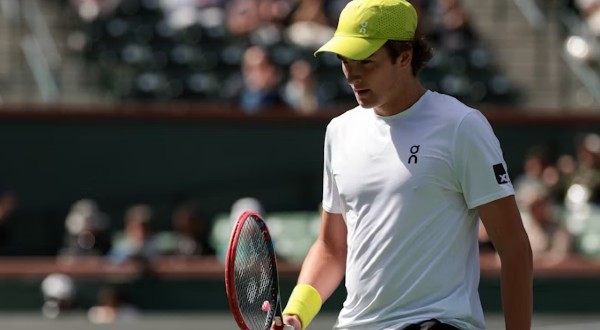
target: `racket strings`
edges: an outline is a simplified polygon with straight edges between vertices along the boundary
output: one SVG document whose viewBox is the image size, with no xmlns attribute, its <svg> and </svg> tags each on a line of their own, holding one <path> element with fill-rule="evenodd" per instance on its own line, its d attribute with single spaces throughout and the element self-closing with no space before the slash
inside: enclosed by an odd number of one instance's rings
<svg viewBox="0 0 600 330">
<path fill-rule="evenodd" d="M 235 263 L 235 284 L 240 312 L 250 329 L 263 329 L 267 323 L 270 324 L 273 316 L 276 302 L 273 296 L 273 280 L 271 275 L 273 271 L 270 249 L 268 243 L 263 237 L 263 233 L 255 221 L 246 221 L 241 230 L 237 248 Z M 265 301 L 270 302 L 266 312 L 263 310 Z"/>
</svg>

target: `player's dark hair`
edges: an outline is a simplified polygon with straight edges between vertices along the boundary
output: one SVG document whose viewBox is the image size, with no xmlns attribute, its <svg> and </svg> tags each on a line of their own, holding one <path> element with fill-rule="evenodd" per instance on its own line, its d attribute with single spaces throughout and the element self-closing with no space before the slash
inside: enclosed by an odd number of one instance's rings
<svg viewBox="0 0 600 330">
<path fill-rule="evenodd" d="M 411 65 L 413 74 L 416 76 L 419 72 L 432 57 L 433 55 L 432 48 L 423 37 L 416 37 L 410 41 L 404 41 L 388 40 L 383 46 L 387 51 L 391 58 L 394 64 L 401 53 L 412 49 L 413 52 Z"/>
</svg>

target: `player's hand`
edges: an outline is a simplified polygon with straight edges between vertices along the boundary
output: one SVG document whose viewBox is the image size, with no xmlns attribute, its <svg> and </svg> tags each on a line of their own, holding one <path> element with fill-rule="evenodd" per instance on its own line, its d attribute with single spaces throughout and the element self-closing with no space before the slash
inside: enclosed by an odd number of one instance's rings
<svg viewBox="0 0 600 330">
<path fill-rule="evenodd" d="M 292 326 L 294 330 L 302 330 L 300 319 L 295 315 L 284 315 L 283 318 L 283 323 L 288 326 Z M 271 328 L 271 330 L 275 330 L 274 323 Z"/>
</svg>

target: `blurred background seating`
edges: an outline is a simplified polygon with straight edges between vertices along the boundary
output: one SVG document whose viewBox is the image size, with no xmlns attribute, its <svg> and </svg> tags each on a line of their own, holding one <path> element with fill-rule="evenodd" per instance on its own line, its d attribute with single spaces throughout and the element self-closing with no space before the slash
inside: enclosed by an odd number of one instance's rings
<svg viewBox="0 0 600 330">
<path fill-rule="evenodd" d="M 242 73 L 245 51 L 251 47 L 264 48 L 280 75 L 275 91 L 285 100 L 285 83 L 293 78 L 292 64 L 300 60 L 310 65 L 316 84 L 319 107 L 354 103 L 354 98 L 343 77 L 336 58 L 314 58 L 313 52 L 333 33 L 338 15 L 344 4 L 344 0 L 249 0 L 237 1 L 83 0 L 57 1 L 52 2 L 3 0 L 3 24 L 10 35 L 6 42 L 14 58 L 6 62 L 7 78 L 13 74 L 20 84 L 37 85 L 40 101 L 80 103 L 130 101 L 184 103 L 195 102 L 242 103 L 246 79 Z M 420 29 L 435 47 L 435 58 L 422 72 L 422 81 L 428 88 L 451 94 L 468 104 L 524 105 L 519 85 L 514 83 L 494 57 L 493 48 L 482 39 L 459 1 L 413 0 L 423 14 Z M 32 78 L 17 77 L 10 64 L 20 57 L 18 34 L 23 34 L 22 48 L 24 63 L 19 64 L 28 68 Z M 8 101 L 25 98 L 24 86 L 9 86 Z M 300 110 L 291 105 L 291 110 L 306 113 L 308 108 Z"/>
<path fill-rule="evenodd" d="M 121 99 L 136 100 L 187 101 L 193 100 L 216 101 L 230 101 L 232 97 L 240 97 L 244 100 L 243 86 L 246 79 L 238 74 L 243 66 L 245 49 L 252 45 L 264 48 L 280 72 L 289 72 L 293 61 L 305 60 L 315 69 L 317 81 L 332 82 L 340 81 L 340 86 L 329 89 L 324 100 L 328 103 L 353 102 L 353 96 L 349 88 L 343 88 L 343 77 L 338 65 L 329 65 L 311 56 L 321 42 L 332 34 L 336 23 L 331 17 L 336 17 L 341 6 L 338 0 L 300 0 L 290 1 L 274 0 L 217 2 L 122 0 L 111 11 L 87 20 L 81 18 L 82 6 L 90 6 L 89 2 L 79 2 L 80 20 L 72 28 L 84 31 L 86 47 L 83 52 L 90 66 L 99 67 L 101 76 L 106 76 L 107 90 L 116 91 L 115 96 Z M 466 102 L 475 103 L 517 104 L 518 90 L 503 74 L 469 22 L 468 16 L 462 9 L 458 1 L 419 1 L 425 19 L 421 22 L 423 32 L 431 41 L 436 50 L 436 58 L 422 73 L 423 83 L 429 88 L 451 94 Z M 124 75 L 130 71 L 132 76 L 128 85 L 122 87 Z M 290 79 L 287 74 L 280 79 Z"/>
</svg>

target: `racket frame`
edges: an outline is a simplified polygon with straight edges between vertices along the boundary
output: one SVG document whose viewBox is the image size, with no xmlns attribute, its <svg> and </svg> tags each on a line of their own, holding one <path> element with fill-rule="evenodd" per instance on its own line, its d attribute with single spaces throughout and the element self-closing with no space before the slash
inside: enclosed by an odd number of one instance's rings
<svg viewBox="0 0 600 330">
<path fill-rule="evenodd" d="M 289 329 L 283 325 L 282 310 L 279 288 L 279 281 L 276 256 L 272 240 L 267 225 L 260 215 L 256 212 L 248 210 L 242 213 L 236 221 L 232 231 L 227 250 L 225 266 L 225 284 L 229 305 L 235 320 L 241 330 L 258 330 L 260 329 L 250 329 L 246 323 L 240 310 L 237 297 L 237 291 L 235 285 L 235 262 L 239 240 L 244 224 L 248 221 L 255 221 L 261 231 L 263 240 L 267 244 L 271 266 L 271 277 L 272 283 L 270 297 L 275 303 L 269 311 L 265 323 L 264 329 L 260 330 L 267 330 L 271 329 L 271 323 L 275 323 L 274 329 L 278 330 Z"/>
</svg>

